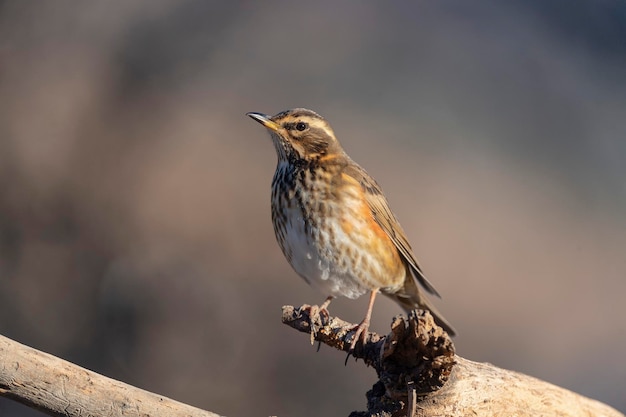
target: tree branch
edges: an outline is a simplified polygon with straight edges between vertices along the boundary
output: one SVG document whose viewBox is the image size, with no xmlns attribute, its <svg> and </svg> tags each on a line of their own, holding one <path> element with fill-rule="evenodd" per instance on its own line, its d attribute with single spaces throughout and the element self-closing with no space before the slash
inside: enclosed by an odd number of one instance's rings
<svg viewBox="0 0 626 417">
<path fill-rule="evenodd" d="M 606 405 L 537 379 L 518 373 L 501 369 L 489 364 L 476 363 L 455 355 L 454 346 L 446 333 L 436 325 L 428 312 L 418 311 L 410 314 L 408 320 L 400 316 L 393 319 L 390 334 L 384 337 L 369 332 L 365 344 L 358 342 L 353 355 L 376 370 L 379 380 L 367 394 L 367 411 L 351 413 L 351 417 L 380 416 L 473 416 L 485 417 L 509 415 L 519 416 L 556 415 L 563 417 L 596 416 L 625 417 L 620 413 Z M 100 375 L 63 360 L 0 336 L 0 396 L 10 398 L 54 416 L 161 416 L 216 417 L 217 414 L 195 408 Z M 348 352 L 355 325 L 333 317 L 320 318 L 318 313 L 311 316 L 311 306 L 296 308 L 287 305 L 283 309 L 283 322 L 300 331 L 310 334 L 312 322 L 315 329 L 314 339 L 343 351 Z"/>
<path fill-rule="evenodd" d="M 186 417 L 219 417 L 217 414 L 199 409 L 129 385 L 93 372 L 61 359 L 21 344 L 0 335 L 0 395 L 14 400 L 53 416 L 99 417 L 128 416 L 147 417 L 151 416 Z"/>
<path fill-rule="evenodd" d="M 350 417 L 383 416 L 476 416 L 480 417 L 557 415 L 563 417 L 603 416 L 608 417 L 625 417 L 621 413 L 604 404 L 551 384 L 523 374 L 498 368 L 490 364 L 473 362 L 455 355 L 454 346 L 446 333 L 436 325 L 428 311 L 413 311 L 407 319 L 400 316 L 394 318 L 391 325 L 391 332 L 385 337 L 372 333 L 368 334 L 365 344 L 358 342 L 352 355 L 376 370 L 379 380 L 367 394 L 368 410 L 363 412 L 353 412 Z M 299 308 L 283 306 L 283 323 L 308 334 L 315 327 L 314 339 L 348 353 L 355 325 L 333 317 L 321 319 L 314 308 L 311 318 L 311 306 L 305 305 Z"/>
</svg>

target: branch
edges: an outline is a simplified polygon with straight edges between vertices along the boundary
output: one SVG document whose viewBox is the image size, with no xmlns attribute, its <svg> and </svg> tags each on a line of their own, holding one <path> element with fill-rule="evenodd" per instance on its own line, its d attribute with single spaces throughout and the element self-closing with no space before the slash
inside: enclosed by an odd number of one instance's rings
<svg viewBox="0 0 626 417">
<path fill-rule="evenodd" d="M 91 416 L 96 417 L 123 416 L 220 417 L 216 414 L 199 409 L 129 385 L 93 372 L 61 359 L 21 344 L 0 335 L 0 395 L 14 400 L 53 416 Z"/>
<path fill-rule="evenodd" d="M 380 379 L 368 393 L 368 412 L 352 412 L 353 417 L 376 416 L 461 416 L 472 415 L 480 417 L 510 415 L 520 416 L 557 415 L 564 417 L 590 416 L 625 417 L 620 413 L 606 405 L 553 385 L 522 374 L 467 360 L 454 354 L 454 346 L 445 332 L 436 325 L 428 312 L 412 312 L 408 320 L 399 316 L 393 319 L 391 333 L 384 337 L 372 333 L 368 334 L 365 343 L 357 343 L 353 355 L 375 369 Z M 48 354 L 41 352 L 0 336 L 0 395 L 17 401 L 53 416 L 84 416 L 103 417 L 124 415 L 130 416 L 217 417 L 214 413 L 198 409 L 103 376 Z M 312 321 L 316 330 L 314 339 L 347 352 L 351 341 L 354 325 L 333 317 L 322 320 L 317 316 L 310 318 L 311 306 L 297 308 L 286 306 L 283 310 L 283 323 L 309 334 Z"/>
<path fill-rule="evenodd" d="M 379 380 L 367 394 L 368 412 L 352 412 L 351 417 L 381 416 L 466 416 L 489 417 L 514 415 L 519 417 L 543 415 L 557 415 L 563 417 L 603 416 L 608 417 L 625 417 L 609 406 L 562 388 L 523 374 L 498 368 L 490 364 L 473 362 L 455 355 L 454 346 L 446 333 L 436 325 L 429 312 L 418 310 L 411 313 L 408 320 L 400 316 L 394 318 L 391 327 L 391 333 L 385 337 L 369 332 L 365 344 L 357 343 L 353 356 L 376 370 Z M 284 305 L 282 319 L 285 324 L 304 333 L 311 333 L 311 322 L 316 330 L 313 339 L 348 353 L 355 325 L 333 317 L 321 320 L 315 309 L 311 319 L 311 306 L 306 305 L 299 308 Z"/>
</svg>

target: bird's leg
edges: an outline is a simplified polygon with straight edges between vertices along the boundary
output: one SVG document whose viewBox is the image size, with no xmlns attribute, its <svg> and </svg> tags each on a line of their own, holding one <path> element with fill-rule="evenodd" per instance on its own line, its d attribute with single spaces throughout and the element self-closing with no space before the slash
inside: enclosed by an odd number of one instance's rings
<svg viewBox="0 0 626 417">
<path fill-rule="evenodd" d="M 366 339 L 369 327 L 372 312 L 375 299 L 379 289 L 375 289 L 371 291 L 367 312 L 364 319 L 354 328 L 355 332 L 353 339 L 350 346 L 350 352 L 353 351 L 359 339 L 360 339 L 364 345 Z"/>
<path fill-rule="evenodd" d="M 329 295 L 319 308 L 319 314 L 322 315 L 326 316 L 326 319 L 329 319 L 330 316 L 329 315 L 328 309 L 327 309 L 329 305 L 334 298 L 335 297 L 331 295 L 330 297 Z"/>
<path fill-rule="evenodd" d="M 327 309 L 334 296 L 330 295 L 332 296 L 328 296 L 321 306 L 310 306 L 309 318 L 311 331 L 310 336 L 311 344 L 314 345 L 314 338 L 317 333 L 319 328 L 323 326 L 325 322 L 329 319 L 329 313 Z M 319 351 L 319 345 L 318 348 Z"/>
</svg>

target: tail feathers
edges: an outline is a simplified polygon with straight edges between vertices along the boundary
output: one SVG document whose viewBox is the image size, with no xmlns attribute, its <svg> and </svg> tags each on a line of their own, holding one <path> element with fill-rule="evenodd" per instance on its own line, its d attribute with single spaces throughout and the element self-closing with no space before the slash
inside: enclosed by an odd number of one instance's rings
<svg viewBox="0 0 626 417">
<path fill-rule="evenodd" d="M 429 300 L 422 294 L 417 293 L 410 296 L 397 294 L 386 294 L 399 304 L 407 313 L 416 309 L 429 310 L 437 325 L 441 327 L 451 336 L 456 336 L 456 331 L 452 326 Z"/>
<path fill-rule="evenodd" d="M 412 265 L 410 265 L 410 268 L 414 277 L 415 277 L 424 288 L 429 293 L 441 298 L 440 294 L 437 291 L 427 278 L 419 267 L 415 267 Z"/>
</svg>

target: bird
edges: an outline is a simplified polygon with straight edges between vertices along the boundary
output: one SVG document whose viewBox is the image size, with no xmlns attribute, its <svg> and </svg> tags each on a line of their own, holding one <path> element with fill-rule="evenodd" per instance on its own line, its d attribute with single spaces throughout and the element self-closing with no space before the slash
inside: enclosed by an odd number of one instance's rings
<svg viewBox="0 0 626 417">
<path fill-rule="evenodd" d="M 314 111 L 303 108 L 294 108 L 271 116 L 256 112 L 245 113 L 269 131 L 277 156 L 277 163 L 271 186 L 271 215 L 276 239 L 285 257 L 292 267 L 306 282 L 326 295 L 326 299 L 319 308 L 319 312 L 328 315 L 328 306 L 333 299 L 339 296 L 355 299 L 369 292 L 369 304 L 364 318 L 355 328 L 349 351 L 354 350 L 358 340 L 365 342 L 376 297 L 379 292 L 396 301 L 407 313 L 415 309 L 429 310 L 437 324 L 451 336 L 457 333 L 425 295 L 420 286 L 429 294 L 441 297 L 423 273 L 405 233 L 390 207 L 381 187 L 366 171 L 349 157 L 337 139 L 329 123 Z"/>
</svg>

